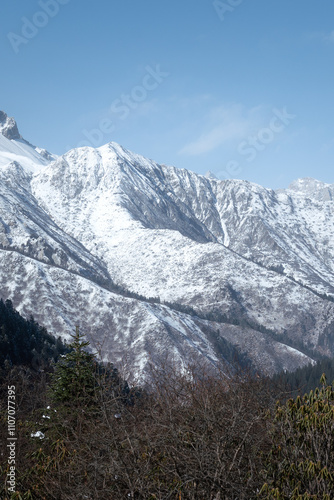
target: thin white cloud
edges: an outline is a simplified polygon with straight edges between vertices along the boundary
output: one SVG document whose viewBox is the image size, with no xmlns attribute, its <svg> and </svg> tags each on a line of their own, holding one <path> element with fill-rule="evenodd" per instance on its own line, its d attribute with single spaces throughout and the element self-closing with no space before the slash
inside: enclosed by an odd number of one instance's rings
<svg viewBox="0 0 334 500">
<path fill-rule="evenodd" d="M 198 95 L 194 95 L 182 96 L 174 95 L 170 96 L 167 102 L 172 106 L 177 106 L 177 108 L 188 112 L 194 109 L 200 108 L 203 106 L 207 106 L 214 101 L 210 94 L 200 94 Z"/>
<path fill-rule="evenodd" d="M 331 33 L 326 36 L 325 37 L 325 41 L 332 43 L 334 43 L 334 30 L 332 31 L 331 32 Z"/>
<path fill-rule="evenodd" d="M 253 108 L 246 112 L 240 104 L 235 104 L 228 107 L 222 106 L 217 107 L 211 110 L 208 115 L 203 119 L 204 125 L 203 124 L 204 131 L 194 140 L 186 144 L 179 152 L 179 154 L 190 156 L 196 156 L 210 152 L 227 143 L 231 143 L 235 141 L 239 141 L 252 132 L 258 123 L 258 115 L 262 107 Z"/>
<path fill-rule="evenodd" d="M 306 40 L 319 40 L 325 43 L 334 43 L 334 30 L 332 30 L 332 31 L 328 33 L 322 32 L 314 32 L 309 34 L 306 38 Z"/>
<path fill-rule="evenodd" d="M 332 150 L 333 150 L 334 146 L 334 138 L 329 141 L 323 144 L 322 145 L 320 149 L 321 152 L 325 152 L 326 153 Z"/>
</svg>

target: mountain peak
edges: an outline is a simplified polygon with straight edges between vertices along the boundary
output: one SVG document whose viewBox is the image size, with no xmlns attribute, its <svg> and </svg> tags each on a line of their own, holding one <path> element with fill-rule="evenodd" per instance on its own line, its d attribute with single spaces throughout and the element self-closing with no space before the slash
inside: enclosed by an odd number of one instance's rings
<svg viewBox="0 0 334 500">
<path fill-rule="evenodd" d="M 211 171 L 209 170 L 205 173 L 205 177 L 210 179 L 214 179 L 218 180 L 217 176 Z"/>
<path fill-rule="evenodd" d="M 5 137 L 10 140 L 15 139 L 22 139 L 22 138 L 18 130 L 17 124 L 14 118 L 8 116 L 5 112 L 0 110 L 0 133 Z"/>
<path fill-rule="evenodd" d="M 295 180 L 289 185 L 289 189 L 294 189 L 298 190 L 316 186 L 320 186 L 322 187 L 326 185 L 325 183 L 316 179 L 309 177 L 305 177 L 303 178 L 299 178 Z"/>
<path fill-rule="evenodd" d="M 4 111 L 0 111 L 0 167 L 6 166 L 14 161 L 18 162 L 27 172 L 36 172 L 56 159 L 56 156 L 43 149 L 36 147 L 22 137 L 18 130 L 17 124 L 14 118 L 8 116 Z"/>
<path fill-rule="evenodd" d="M 323 201 L 333 200 L 334 196 L 334 185 L 328 184 L 324 182 L 317 180 L 313 178 L 305 177 L 307 178 L 300 178 L 294 181 L 289 185 L 288 189 L 295 192 L 318 200 Z"/>
</svg>

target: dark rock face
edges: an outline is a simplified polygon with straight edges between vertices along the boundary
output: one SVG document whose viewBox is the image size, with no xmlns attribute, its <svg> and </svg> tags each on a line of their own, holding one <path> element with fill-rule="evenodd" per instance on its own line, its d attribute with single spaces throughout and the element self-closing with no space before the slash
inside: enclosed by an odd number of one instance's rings
<svg viewBox="0 0 334 500">
<path fill-rule="evenodd" d="M 6 113 L 2 111 L 0 111 L 0 133 L 5 137 L 10 140 L 17 139 L 21 139 L 16 122 L 14 118 L 8 117 Z"/>
</svg>

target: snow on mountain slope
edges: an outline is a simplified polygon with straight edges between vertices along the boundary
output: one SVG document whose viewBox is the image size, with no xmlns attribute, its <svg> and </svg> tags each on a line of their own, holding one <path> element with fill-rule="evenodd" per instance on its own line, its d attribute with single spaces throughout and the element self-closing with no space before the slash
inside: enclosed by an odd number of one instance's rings
<svg viewBox="0 0 334 500">
<path fill-rule="evenodd" d="M 246 258 L 268 268 L 282 268 L 283 273 L 321 293 L 334 293 L 333 283 L 334 273 L 334 202 L 330 200 L 320 202 L 290 190 L 278 193 L 244 181 L 218 181 L 183 170 L 160 166 L 112 143 L 99 149 L 83 148 L 69 152 L 35 177 L 32 184 L 34 192 L 40 201 L 59 224 L 94 251 L 95 244 L 99 253 L 104 255 L 108 265 L 112 262 L 112 255 L 108 258 L 119 228 L 125 231 L 134 229 L 173 230 L 198 243 L 218 243 Z M 64 220 L 64 209 L 74 215 Z"/>
<path fill-rule="evenodd" d="M 334 186 L 311 178 L 303 178 L 295 181 L 290 184 L 288 189 L 312 199 L 316 199 L 320 201 L 332 201 L 334 198 Z"/>
<path fill-rule="evenodd" d="M 104 262 L 113 280 L 127 288 L 148 297 L 158 297 L 162 300 L 190 305 L 201 314 L 218 310 L 231 319 L 236 317 L 272 330 L 326 352 L 328 342 L 321 337 L 334 323 L 334 302 L 320 298 L 318 294 L 333 294 L 334 221 L 332 201 L 320 202 L 290 190 L 278 193 L 247 182 L 239 181 L 219 181 L 183 170 L 162 166 L 127 151 L 112 143 L 99 149 L 85 148 L 71 151 L 35 176 L 32 182 L 33 193 L 44 208 L 63 229 L 81 242 Z"/>
<path fill-rule="evenodd" d="M 89 277 L 94 280 L 101 281 L 106 281 L 110 279 L 107 271 L 98 259 L 94 258 L 80 243 L 63 232 L 39 206 L 30 189 L 31 176 L 27 174 L 20 164 L 13 162 L 4 167 L 0 168 L 0 248 L 4 250 L 14 250 L 37 260 L 56 266 L 62 267 L 72 272 Z"/>
<path fill-rule="evenodd" d="M 35 172 L 41 169 L 41 167 L 45 166 L 56 159 L 56 156 L 49 153 L 45 150 L 35 147 L 22 138 L 22 137 L 19 133 L 16 122 L 13 118 L 9 118 L 3 111 L 0 111 L 0 168 L 14 161 L 21 164 L 24 168 L 30 172 Z"/>
<path fill-rule="evenodd" d="M 301 181 L 278 193 L 244 181 L 221 181 L 171 167 L 162 166 L 111 143 L 100 148 L 81 148 L 70 151 L 50 163 L 51 157 L 26 143 L 18 133 L 16 124 L 6 117 L 0 137 L 0 293 L 3 298 L 11 298 L 23 314 L 31 313 L 54 333 L 65 335 L 79 322 L 93 343 L 99 343 L 105 356 L 117 362 L 127 355 L 138 374 L 147 368 L 148 362 L 172 356 L 181 367 L 192 357 L 215 366 L 223 361 L 224 339 L 246 354 L 257 367 L 269 373 L 282 369 L 292 369 L 311 361 L 302 351 L 333 354 L 334 303 L 331 299 L 334 292 L 333 202 L 330 193 L 333 187 Z M 141 295 L 193 307 L 199 316 L 181 313 L 172 305 L 163 305 L 140 298 L 130 298 L 124 288 Z M 17 151 L 19 141 L 24 141 L 24 150 Z"/>
<path fill-rule="evenodd" d="M 25 315 L 31 314 L 33 308 L 35 320 L 46 326 L 51 333 L 69 338 L 68 333 L 73 332 L 75 325 L 79 324 L 82 331 L 86 334 L 94 349 L 102 353 L 104 360 L 108 360 L 126 368 L 130 374 L 143 378 L 148 373 L 150 362 L 158 365 L 168 359 L 183 368 L 189 362 L 196 361 L 203 367 L 205 363 L 210 367 L 219 367 L 222 359 L 217 352 L 217 348 L 212 338 L 219 328 L 224 337 L 250 355 L 258 367 L 269 373 L 282 369 L 292 370 L 297 366 L 307 365 L 312 360 L 293 348 L 288 353 L 285 345 L 249 328 L 242 328 L 232 325 L 224 325 L 212 323 L 172 310 L 165 306 L 123 297 L 103 289 L 85 278 L 37 261 L 14 252 L 4 252 L 0 250 L 1 265 L 0 269 L 1 295 L 12 299 L 20 312 Z M 13 277 L 8 281 L 8 274 Z"/>
</svg>

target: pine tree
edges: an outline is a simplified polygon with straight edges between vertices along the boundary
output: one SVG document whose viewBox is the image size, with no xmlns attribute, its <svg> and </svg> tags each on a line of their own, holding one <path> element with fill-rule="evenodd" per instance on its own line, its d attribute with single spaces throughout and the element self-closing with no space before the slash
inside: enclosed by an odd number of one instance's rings
<svg viewBox="0 0 334 500">
<path fill-rule="evenodd" d="M 61 358 L 56 365 L 51 386 L 51 397 L 56 402 L 72 406 L 89 406 L 95 403 L 95 391 L 97 386 L 96 379 L 96 355 L 88 352 L 84 349 L 89 345 L 89 342 L 82 340 L 84 336 L 80 334 L 78 325 L 75 334 L 71 336 L 73 340 L 69 345 L 70 352 Z"/>
</svg>

